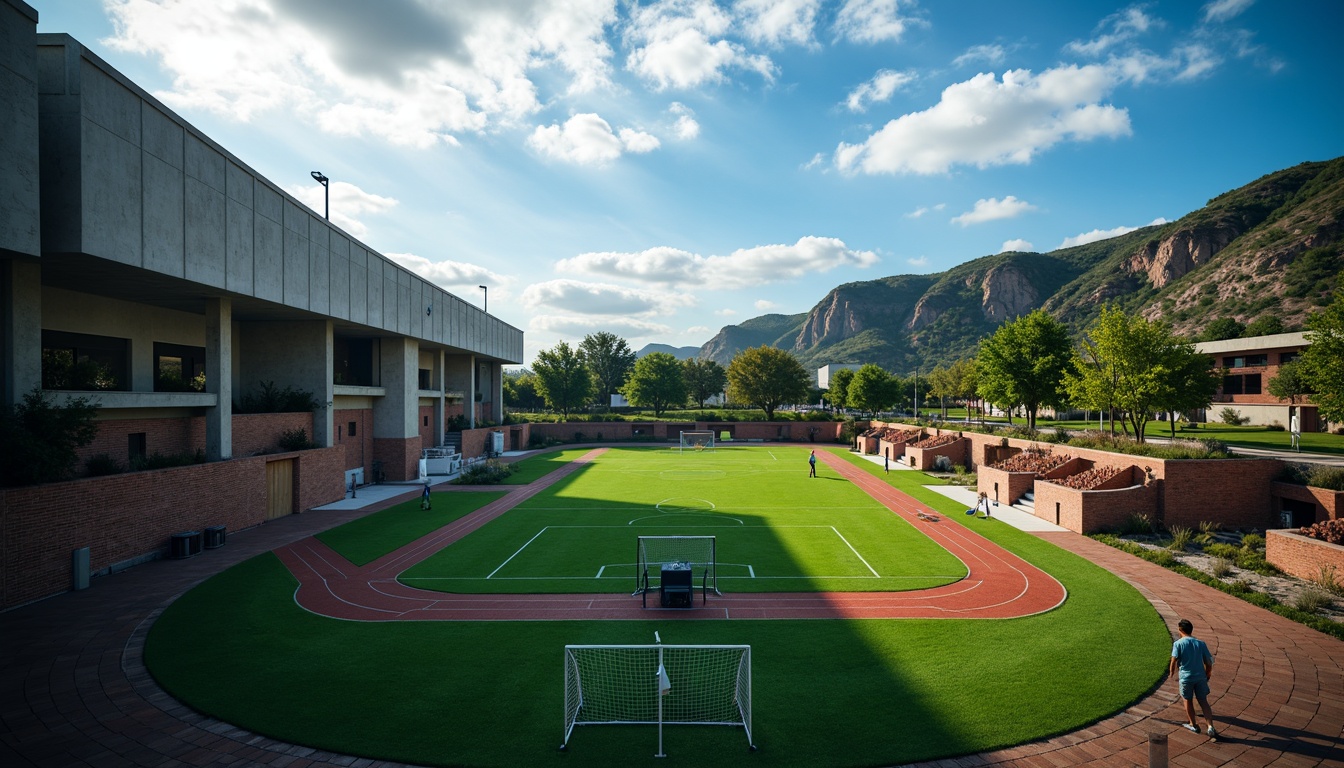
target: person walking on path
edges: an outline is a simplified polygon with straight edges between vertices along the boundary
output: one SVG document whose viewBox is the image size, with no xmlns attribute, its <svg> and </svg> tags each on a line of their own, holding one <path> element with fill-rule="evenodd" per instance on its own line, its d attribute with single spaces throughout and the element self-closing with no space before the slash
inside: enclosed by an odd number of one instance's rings
<svg viewBox="0 0 1344 768">
<path fill-rule="evenodd" d="M 812 450 L 808 460 L 810 469 L 809 470 L 809 478 L 816 477 L 816 459 L 815 450 Z"/>
<path fill-rule="evenodd" d="M 976 505 L 976 509 L 983 512 L 983 519 L 990 519 L 990 503 L 986 492 L 982 491 L 979 494 Z"/>
<path fill-rule="evenodd" d="M 884 455 L 884 472 L 889 474 L 890 468 L 890 464 L 889 455 Z"/>
<path fill-rule="evenodd" d="M 1208 684 L 1213 668 L 1214 660 L 1206 644 L 1193 636 L 1193 625 L 1188 619 L 1181 619 L 1178 623 L 1179 637 L 1173 644 L 1168 674 L 1177 679 L 1179 693 L 1183 701 L 1188 722 L 1183 726 L 1188 730 L 1199 733 L 1194 704 L 1197 699 L 1207 724 L 1206 734 L 1212 739 L 1217 739 L 1217 732 L 1213 724 L 1213 717 L 1207 698 L 1210 690 Z"/>
</svg>

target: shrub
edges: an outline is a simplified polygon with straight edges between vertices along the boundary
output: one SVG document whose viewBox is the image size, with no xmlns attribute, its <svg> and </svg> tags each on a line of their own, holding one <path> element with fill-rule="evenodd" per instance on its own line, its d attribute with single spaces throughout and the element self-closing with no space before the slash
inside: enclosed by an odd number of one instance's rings
<svg viewBox="0 0 1344 768">
<path fill-rule="evenodd" d="M 1241 542 L 1241 546 L 1246 549 L 1254 551 L 1254 550 L 1263 549 L 1265 545 L 1265 538 L 1258 534 L 1251 533 L 1243 536 Z"/>
<path fill-rule="evenodd" d="M 1201 521 L 1199 524 L 1200 533 L 1195 537 L 1195 541 L 1202 545 L 1207 545 L 1216 542 L 1216 535 L 1221 529 L 1221 525 L 1215 521 Z"/>
<path fill-rule="evenodd" d="M 314 411 L 318 408 L 318 403 L 312 392 L 287 386 L 282 389 L 278 388 L 273 381 L 261 381 L 257 391 L 244 394 L 234 408 L 234 412 L 246 414 Z"/>
<path fill-rule="evenodd" d="M 1313 465 L 1307 474 L 1307 485 L 1324 489 L 1338 491 L 1344 491 L 1344 467 L 1337 467 L 1325 465 Z"/>
<path fill-rule="evenodd" d="M 155 452 L 147 456 L 138 457 L 130 462 L 130 471 L 143 471 L 186 466 L 205 463 L 205 452 L 199 449 L 194 452 L 190 451 L 170 454 Z"/>
<path fill-rule="evenodd" d="M 1228 558 L 1220 557 L 1214 561 L 1211 570 L 1212 575 L 1218 578 L 1225 578 L 1233 572 L 1232 563 Z"/>
<path fill-rule="evenodd" d="M 1236 409 L 1229 407 L 1225 407 L 1219 413 L 1220 420 L 1225 424 L 1236 426 L 1243 425 L 1249 423 L 1250 419 L 1241 415 Z"/>
<path fill-rule="evenodd" d="M 1312 586 L 1300 592 L 1293 601 L 1293 608 L 1306 613 L 1318 613 L 1333 604 L 1330 594 L 1319 588 Z"/>
<path fill-rule="evenodd" d="M 0 486 L 21 486 L 61 481 L 70 478 L 78 465 L 77 450 L 91 443 L 97 435 L 97 427 L 94 421 L 98 408 L 87 396 L 68 399 L 64 405 L 57 405 L 48 393 L 39 387 L 24 395 L 21 402 L 0 410 L 0 444 L 5 450 L 5 459 L 0 461 Z"/>
<path fill-rule="evenodd" d="M 1313 583 L 1322 589 L 1335 595 L 1344 596 L 1344 580 L 1338 573 L 1338 569 L 1332 564 L 1330 565 L 1323 565 L 1319 567 L 1317 576 L 1311 579 Z"/>
<path fill-rule="evenodd" d="M 1151 562 L 1164 567 L 1171 567 L 1179 562 L 1171 552 L 1166 550 L 1145 550 L 1142 556 Z"/>
<path fill-rule="evenodd" d="M 282 433 L 279 439 L 279 447 L 284 451 L 297 451 L 306 450 L 318 447 L 313 443 L 309 439 L 305 428 L 300 427 L 292 430 L 287 430 Z"/>
<path fill-rule="evenodd" d="M 126 470 L 117 459 L 106 453 L 102 453 L 91 457 L 85 462 L 86 475 L 90 477 L 98 477 L 122 473 Z"/>
<path fill-rule="evenodd" d="M 1193 530 L 1182 526 L 1175 526 L 1170 529 L 1171 540 L 1167 548 L 1173 551 L 1184 551 L 1189 544 L 1193 536 Z"/>
<path fill-rule="evenodd" d="M 1336 519 L 1316 523 L 1306 528 L 1301 529 L 1301 534 L 1334 544 L 1344 544 L 1344 520 Z"/>
<path fill-rule="evenodd" d="M 1153 533 L 1154 529 L 1153 522 L 1149 516 L 1144 514 L 1130 514 L 1122 528 L 1122 534 L 1129 535 L 1145 535 Z"/>
<path fill-rule="evenodd" d="M 487 461 L 475 464 L 462 471 L 458 477 L 451 482 L 455 484 L 468 485 L 482 485 L 497 484 L 501 482 L 513 473 L 515 469 L 512 464 L 507 464 L 494 460 Z"/>
<path fill-rule="evenodd" d="M 1234 562 L 1241 555 L 1242 550 L 1234 545 L 1223 543 L 1212 543 L 1204 547 L 1204 553 L 1217 558 L 1224 558 Z"/>
<path fill-rule="evenodd" d="M 1275 421 L 1265 427 L 1267 431 L 1276 432 L 1282 432 L 1286 429 L 1284 425 L 1277 421 Z"/>
</svg>

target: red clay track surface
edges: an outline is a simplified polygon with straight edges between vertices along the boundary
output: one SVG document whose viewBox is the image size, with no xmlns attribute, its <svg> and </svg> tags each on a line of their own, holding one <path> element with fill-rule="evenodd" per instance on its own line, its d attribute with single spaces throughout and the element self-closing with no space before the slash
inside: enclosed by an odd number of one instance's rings
<svg viewBox="0 0 1344 768">
<path fill-rule="evenodd" d="M 972 531 L 935 513 L 861 468 L 826 452 L 819 453 L 824 463 L 964 562 L 970 571 L 965 579 L 941 587 L 907 592 L 729 594 L 710 598 L 706 605 L 666 612 L 645 610 L 639 598 L 624 594 L 565 594 L 541 595 L 453 594 L 416 589 L 395 580 L 400 573 L 490 522 L 606 451 L 596 448 L 571 464 L 365 566 L 356 567 L 315 538 L 306 538 L 275 551 L 300 582 L 295 601 L 307 610 L 333 618 L 358 621 L 541 620 L 678 618 L 683 619 L 790 619 L 1013 618 L 1041 613 L 1057 606 L 1067 597 L 1063 586 L 1051 576 Z"/>
</svg>

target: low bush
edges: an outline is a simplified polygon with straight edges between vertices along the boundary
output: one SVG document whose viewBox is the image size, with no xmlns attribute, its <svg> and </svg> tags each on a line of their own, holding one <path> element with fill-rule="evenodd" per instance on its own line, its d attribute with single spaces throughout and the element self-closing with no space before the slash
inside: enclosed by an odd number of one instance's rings
<svg viewBox="0 0 1344 768">
<path fill-rule="evenodd" d="M 1240 426 L 1249 423 L 1250 417 L 1241 416 L 1240 412 L 1233 408 L 1229 407 L 1225 407 L 1219 413 L 1220 420 L 1225 424 L 1235 426 Z"/>
<path fill-rule="evenodd" d="M 1242 552 L 1241 548 L 1225 543 L 1212 543 L 1203 547 L 1205 554 L 1218 558 L 1224 558 L 1230 561 L 1234 561 Z"/>
<path fill-rule="evenodd" d="M 1173 526 L 1169 531 L 1171 538 L 1168 548 L 1173 551 L 1184 551 L 1191 541 L 1193 536 L 1193 531 L 1189 528 L 1181 526 Z"/>
<path fill-rule="evenodd" d="M 1325 591 L 1338 596 L 1344 597 L 1344 579 L 1334 564 L 1320 566 L 1316 576 L 1310 580 Z"/>
<path fill-rule="evenodd" d="M 205 463 L 205 454 L 203 450 L 199 450 L 170 454 L 155 452 L 147 456 L 138 457 L 130 462 L 130 471 L 144 471 L 193 465 Z"/>
<path fill-rule="evenodd" d="M 1254 550 L 1263 549 L 1265 545 L 1265 539 L 1262 535 L 1251 533 L 1243 536 L 1241 542 L 1242 547 L 1249 550 Z"/>
<path fill-rule="evenodd" d="M 1311 587 L 1301 591 L 1294 600 L 1293 607 L 1298 610 L 1308 613 L 1318 613 L 1333 604 L 1330 594 L 1316 587 Z"/>
<path fill-rule="evenodd" d="M 295 429 L 282 432 L 278 443 L 281 450 L 286 451 L 300 451 L 319 447 L 310 441 L 305 428 L 300 427 Z"/>
<path fill-rule="evenodd" d="M 482 485 L 499 484 L 516 470 L 512 465 L 493 460 L 487 461 L 475 464 L 463 470 L 458 478 L 454 479 L 451 483 L 463 485 Z"/>
<path fill-rule="evenodd" d="M 117 459 L 108 454 L 102 453 L 91 457 L 85 462 L 86 475 L 90 477 L 98 477 L 122 473 L 126 470 Z"/>
<path fill-rule="evenodd" d="M 1221 529 L 1221 525 L 1215 521 L 1201 521 L 1199 524 L 1200 533 L 1195 537 L 1195 541 L 1202 545 L 1206 545 L 1216 542 L 1216 535 Z"/>
<path fill-rule="evenodd" d="M 1130 514 L 1120 532 L 1124 535 L 1145 535 L 1153 533 L 1155 529 L 1153 521 L 1147 514 Z"/>
<path fill-rule="evenodd" d="M 1228 558 L 1220 557 L 1213 562 L 1211 569 L 1212 575 L 1220 579 L 1225 578 L 1231 574 L 1233 569 L 1232 562 Z"/>
</svg>

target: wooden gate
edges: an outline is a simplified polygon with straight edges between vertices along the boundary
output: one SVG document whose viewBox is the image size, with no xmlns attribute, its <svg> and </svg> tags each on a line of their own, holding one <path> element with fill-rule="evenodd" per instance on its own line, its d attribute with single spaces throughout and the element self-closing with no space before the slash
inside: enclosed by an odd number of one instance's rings
<svg viewBox="0 0 1344 768">
<path fill-rule="evenodd" d="M 267 491 L 267 520 L 274 519 L 292 514 L 294 501 L 294 458 L 269 462 L 266 465 Z"/>
</svg>

